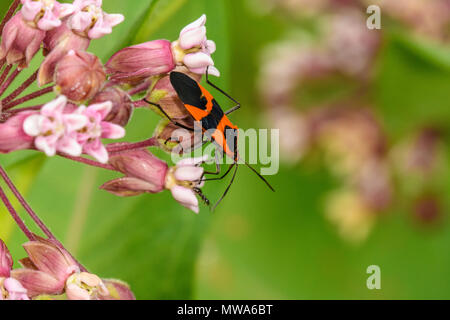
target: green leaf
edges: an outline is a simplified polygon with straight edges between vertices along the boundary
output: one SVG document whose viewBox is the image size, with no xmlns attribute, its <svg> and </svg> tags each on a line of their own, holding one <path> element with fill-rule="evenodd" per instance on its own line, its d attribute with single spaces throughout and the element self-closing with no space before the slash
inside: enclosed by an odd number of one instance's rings
<svg viewBox="0 0 450 320">
<path fill-rule="evenodd" d="M 31 156 L 5 168 L 13 182 L 18 188 L 22 195 L 26 196 L 45 161 L 45 157 L 40 154 Z M 14 222 L 9 213 L 2 204 L 0 207 L 0 238 L 7 242 L 10 238 L 15 230 Z M 7 192 L 10 200 L 14 207 L 18 209 L 20 208 L 18 201 L 10 192 Z M 5 185 L 3 190 L 7 190 Z"/>
</svg>

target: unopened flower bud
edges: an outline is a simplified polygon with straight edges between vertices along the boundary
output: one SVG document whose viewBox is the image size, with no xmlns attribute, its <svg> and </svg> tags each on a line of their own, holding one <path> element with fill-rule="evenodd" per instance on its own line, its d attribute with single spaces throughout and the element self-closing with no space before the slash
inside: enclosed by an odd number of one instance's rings
<svg viewBox="0 0 450 320">
<path fill-rule="evenodd" d="M 68 27 L 66 22 L 59 27 L 47 32 L 47 33 L 44 39 L 44 53 L 46 57 L 40 67 L 38 77 L 38 84 L 42 86 L 53 81 L 55 69 L 58 62 L 71 50 L 84 51 L 88 49 L 90 43 L 90 39 L 73 32 L 73 30 Z"/>
<path fill-rule="evenodd" d="M 0 124 L 0 153 L 8 153 L 17 150 L 27 149 L 33 146 L 34 137 L 30 136 L 26 134 L 23 128 L 25 120 L 31 115 L 35 112 L 24 111 L 26 112 L 21 112 L 11 117 L 5 122 Z"/>
<path fill-rule="evenodd" d="M 112 102 L 112 108 L 111 110 L 104 120 L 105 121 L 119 125 L 125 127 L 128 123 L 131 118 L 134 108 L 134 106 L 130 96 L 123 90 L 117 87 L 110 87 L 103 90 L 96 95 L 90 103 L 96 104 L 108 101 Z"/>
<path fill-rule="evenodd" d="M 125 177 L 113 180 L 104 184 L 101 188 L 102 189 L 119 196 L 132 196 L 144 193 L 157 193 L 164 190 L 166 175 L 168 168 L 167 164 L 154 156 L 146 150 L 136 150 L 133 151 L 116 154 L 110 157 L 109 162 L 116 170 L 123 173 Z"/>
<path fill-rule="evenodd" d="M 74 102 L 80 102 L 92 99 L 103 86 L 106 80 L 106 75 L 102 63 L 95 55 L 82 51 L 74 51 L 72 50 L 63 58 L 57 64 L 55 72 L 55 93 L 64 95 L 70 100 Z"/>
<path fill-rule="evenodd" d="M 119 51 L 112 56 L 106 64 L 108 74 L 111 74 L 111 80 L 118 83 L 124 83 L 136 85 L 150 77 L 167 73 L 173 70 L 176 66 L 173 57 L 171 49 L 171 43 L 166 40 L 156 40 L 125 48 Z"/>
</svg>

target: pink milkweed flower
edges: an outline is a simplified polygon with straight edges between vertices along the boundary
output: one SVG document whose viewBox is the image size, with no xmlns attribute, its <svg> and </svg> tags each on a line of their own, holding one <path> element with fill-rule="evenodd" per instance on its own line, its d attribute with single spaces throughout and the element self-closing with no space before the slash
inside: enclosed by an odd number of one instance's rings
<svg viewBox="0 0 450 320">
<path fill-rule="evenodd" d="M 172 194 L 176 201 L 180 203 L 183 206 L 198 214 L 199 212 L 199 202 L 194 189 L 202 187 L 204 183 L 202 179 L 205 170 L 199 165 L 207 161 L 208 156 L 203 157 L 195 158 L 189 158 L 179 161 L 176 166 L 171 168 L 166 178 L 166 189 L 171 190 Z"/>
<path fill-rule="evenodd" d="M 116 170 L 125 174 L 125 177 L 115 179 L 104 184 L 101 188 L 115 195 L 125 197 L 139 195 L 145 193 L 159 193 L 166 189 L 171 191 L 174 198 L 183 206 L 197 213 L 199 212 L 199 203 L 196 194 L 194 190 L 203 186 L 202 178 L 204 171 L 202 167 L 198 167 L 207 159 L 205 157 L 193 159 L 186 159 L 179 162 L 175 167 L 169 168 L 167 163 L 157 158 L 148 151 L 143 149 L 118 153 L 113 155 L 110 159 L 109 162 Z"/>
<path fill-rule="evenodd" d="M 206 38 L 206 15 L 202 15 L 199 19 L 190 24 L 181 30 L 180 35 L 178 40 L 172 43 L 172 49 L 176 63 L 179 65 L 185 65 L 191 72 L 199 74 L 205 74 L 208 67 L 208 73 L 215 76 L 220 76 L 220 72 L 214 67 L 214 62 L 211 57 L 211 56 L 216 50 L 215 42 Z"/>
<path fill-rule="evenodd" d="M 111 80 L 117 83 L 139 84 L 141 82 L 153 76 L 167 73 L 173 70 L 176 66 L 173 56 L 170 42 L 166 40 L 155 40 L 122 49 L 113 55 L 106 64 L 107 73 L 111 75 Z"/>
<path fill-rule="evenodd" d="M 76 131 L 85 127 L 88 122 L 86 116 L 74 113 L 65 113 L 67 105 L 67 97 L 61 96 L 43 106 L 39 113 L 34 113 L 26 118 L 23 124 L 23 129 L 26 134 L 32 137 L 35 137 L 34 144 L 36 148 L 46 153 L 47 156 L 54 156 L 57 151 L 65 153 L 74 156 L 79 156 L 82 152 L 82 146 L 77 140 Z"/>
<path fill-rule="evenodd" d="M 124 16 L 120 14 L 107 14 L 102 9 L 102 0 L 75 0 L 73 4 L 75 10 L 73 14 L 68 20 L 68 24 L 70 28 L 79 33 L 83 34 L 91 39 L 97 39 L 111 33 L 113 27 L 124 21 Z"/>
<path fill-rule="evenodd" d="M 74 9 L 73 5 L 69 4 L 61 4 L 57 1 L 53 0 L 21 0 L 22 5 L 23 5 L 20 11 L 24 20 L 34 23 L 37 28 L 44 31 L 47 31 L 60 26 L 61 24 L 61 19 L 73 13 Z"/>
<path fill-rule="evenodd" d="M 22 285 L 19 281 L 10 277 L 11 270 L 13 265 L 13 261 L 9 251 L 4 242 L 0 238 L 0 300 L 29 300 L 26 289 Z"/>
<path fill-rule="evenodd" d="M 68 253 L 49 240 L 38 238 L 37 240 L 26 243 L 23 246 L 29 257 L 20 261 L 24 268 L 20 269 L 11 270 L 11 277 L 19 281 L 27 290 L 30 297 L 35 297 L 41 295 L 58 295 L 63 293 L 65 288 L 67 279 L 73 274 L 79 271 L 78 265 Z"/>
<path fill-rule="evenodd" d="M 24 122 L 29 116 L 35 114 L 35 112 L 29 111 L 25 111 L 12 116 L 5 122 L 0 124 L 0 153 L 9 153 L 13 151 L 27 149 L 33 147 L 34 137 L 29 136 L 23 129 Z"/>
<path fill-rule="evenodd" d="M 79 272 L 75 273 L 68 278 L 66 282 L 66 287 L 65 291 L 69 300 L 97 300 L 105 298 L 109 295 L 109 291 L 101 279 L 96 275 L 85 272 Z"/>
<path fill-rule="evenodd" d="M 111 102 L 109 101 L 103 103 L 93 104 L 87 107 L 85 105 L 78 108 L 77 113 L 88 119 L 84 126 L 78 130 L 76 138 L 79 144 L 82 145 L 83 152 L 95 158 L 102 163 L 107 163 L 109 158 L 107 150 L 100 139 L 122 139 L 125 135 L 125 129 L 118 125 L 105 121 L 113 106 Z"/>
<path fill-rule="evenodd" d="M 20 282 L 15 279 L 11 278 L 1 279 L 0 277 L 0 300 L 30 300 L 30 299 L 27 294 L 27 289 L 24 288 Z"/>
<path fill-rule="evenodd" d="M 45 31 L 32 27 L 22 18 L 22 14 L 18 13 L 7 22 L 2 33 L 0 51 L 0 61 L 6 58 L 7 64 L 18 64 L 20 68 L 26 68 L 31 60 L 33 58 L 40 48 L 41 44 L 45 37 Z"/>
</svg>

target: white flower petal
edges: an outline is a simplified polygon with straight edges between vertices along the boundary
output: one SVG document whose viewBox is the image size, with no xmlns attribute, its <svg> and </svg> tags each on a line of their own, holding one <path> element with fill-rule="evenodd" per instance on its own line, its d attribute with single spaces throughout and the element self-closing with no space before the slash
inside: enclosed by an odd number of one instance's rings
<svg viewBox="0 0 450 320">
<path fill-rule="evenodd" d="M 49 140 L 44 137 L 40 136 L 35 139 L 35 144 L 36 148 L 44 152 L 47 156 L 51 157 L 55 155 L 56 153 L 56 144 L 50 143 L 49 144 Z"/>
<path fill-rule="evenodd" d="M 46 118 L 38 114 L 34 114 L 27 117 L 23 124 L 23 129 L 26 134 L 30 136 L 38 136 L 41 132 L 42 123 L 45 119 Z"/>
<path fill-rule="evenodd" d="M 199 28 L 205 25 L 207 19 L 205 14 L 203 14 L 200 18 L 193 22 L 188 25 L 181 30 L 180 35 L 180 36 L 184 34 L 186 32 L 196 28 Z"/>
<path fill-rule="evenodd" d="M 196 52 L 198 53 L 194 53 L 188 54 L 184 57 L 183 62 L 189 69 L 196 68 L 201 68 L 214 65 L 214 62 L 211 57 L 207 54 L 203 52 Z"/>
<path fill-rule="evenodd" d="M 182 167 L 179 167 L 175 172 L 175 178 L 180 181 L 198 181 L 202 178 L 204 171 L 205 170 L 201 167 L 193 167 L 186 166 Z"/>
<path fill-rule="evenodd" d="M 60 96 L 54 100 L 44 105 L 41 110 L 41 114 L 45 116 L 54 116 L 55 113 L 62 113 L 67 103 L 67 98 L 63 95 Z"/>
<path fill-rule="evenodd" d="M 199 213 L 197 209 L 199 205 L 198 200 L 194 192 L 190 189 L 176 185 L 176 186 L 172 187 L 171 192 L 175 200 L 185 207 L 197 213 Z"/>
<path fill-rule="evenodd" d="M 188 158 L 180 160 L 177 164 L 177 167 L 190 166 L 195 166 L 199 165 L 208 161 L 209 157 L 209 155 L 203 155 L 205 156 L 194 158 Z"/>
</svg>

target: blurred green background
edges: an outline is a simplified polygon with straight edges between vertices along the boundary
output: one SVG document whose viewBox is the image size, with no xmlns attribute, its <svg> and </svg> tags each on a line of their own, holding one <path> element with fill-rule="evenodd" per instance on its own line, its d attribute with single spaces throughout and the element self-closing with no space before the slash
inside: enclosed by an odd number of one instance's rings
<svg viewBox="0 0 450 320">
<path fill-rule="evenodd" d="M 169 192 L 122 199 L 99 190 L 99 186 L 117 175 L 97 169 L 90 168 L 59 158 L 45 159 L 33 152 L 19 152 L 11 155 L 1 155 L 2 161 L 35 210 L 80 261 L 91 271 L 104 278 L 117 278 L 128 282 L 138 299 L 441 299 L 450 298 L 450 227 L 447 217 L 450 187 L 449 169 L 442 177 L 442 218 L 436 227 L 424 227 L 415 222 L 408 211 L 397 207 L 382 215 L 366 240 L 356 245 L 346 242 L 324 216 L 324 198 L 338 183 L 326 167 L 319 165 L 281 165 L 280 172 L 269 179 L 277 191 L 272 194 L 249 170 L 241 169 L 230 193 L 213 214 L 204 206 L 198 216 L 185 209 L 173 200 Z M 182 27 L 206 13 L 208 37 L 218 44 L 214 59 L 222 75 L 216 82 L 240 101 L 244 107 L 230 118 L 242 128 L 265 127 L 262 102 L 257 88 L 262 49 L 291 31 L 306 28 L 310 22 L 302 23 L 278 13 L 259 14 L 248 1 L 234 0 L 104 0 L 104 11 L 124 14 L 126 19 L 111 35 L 93 42 L 89 50 L 95 53 L 105 62 L 114 51 L 131 44 L 161 38 L 176 40 Z M 375 107 L 391 143 L 426 122 L 438 123 L 448 126 L 450 115 L 450 50 L 443 45 L 435 45 L 414 36 L 407 26 L 384 30 L 383 46 L 377 59 L 377 72 L 371 94 L 376 102 Z M 150 137 L 159 117 L 146 110 L 137 110 L 127 129 L 127 141 L 137 141 Z M 26 255 L 20 245 L 26 240 L 1 208 L 0 219 L 0 237 L 5 240 L 16 260 Z M 366 286 L 366 267 L 380 265 L 382 290 L 368 290 Z M 219 198 L 226 184 L 217 182 L 206 185 L 205 192 L 211 199 Z M 32 70 L 39 65 L 41 58 L 36 56 Z M 226 109 L 227 100 L 218 97 Z"/>
</svg>

